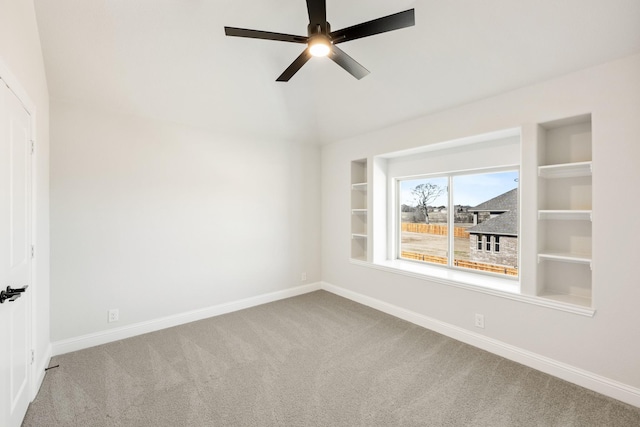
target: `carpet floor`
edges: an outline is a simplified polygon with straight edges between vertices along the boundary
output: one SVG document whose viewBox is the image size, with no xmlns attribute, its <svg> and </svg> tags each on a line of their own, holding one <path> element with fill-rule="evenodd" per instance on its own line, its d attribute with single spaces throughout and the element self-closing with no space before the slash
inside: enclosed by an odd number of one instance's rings
<svg viewBox="0 0 640 427">
<path fill-rule="evenodd" d="M 444 426 L 640 426 L 640 409 L 609 398 L 324 291 L 304 295 L 55 357 L 50 364 L 60 366 L 48 371 L 38 396 L 30 406 L 23 424 L 27 427 L 79 426 Z"/>
</svg>

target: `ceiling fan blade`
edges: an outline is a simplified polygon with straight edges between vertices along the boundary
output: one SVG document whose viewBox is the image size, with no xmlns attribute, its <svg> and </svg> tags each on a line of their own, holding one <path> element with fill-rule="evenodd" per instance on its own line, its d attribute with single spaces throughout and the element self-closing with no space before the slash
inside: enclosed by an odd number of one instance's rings
<svg viewBox="0 0 640 427">
<path fill-rule="evenodd" d="M 256 30 L 238 28 L 225 26 L 225 33 L 227 36 L 231 36 L 251 38 L 298 43 L 307 43 L 309 37 L 278 33 Z"/>
<path fill-rule="evenodd" d="M 334 45 L 331 49 L 331 53 L 327 56 L 356 78 L 359 80 L 369 74 L 370 72 L 360 64 L 343 51 Z"/>
<path fill-rule="evenodd" d="M 332 41 L 335 44 L 386 32 L 413 26 L 415 25 L 415 12 L 413 8 L 405 11 L 390 15 L 380 18 L 343 29 L 334 31 L 330 34 Z"/>
<path fill-rule="evenodd" d="M 326 0 L 307 0 L 307 6 L 310 24 L 315 25 L 319 25 L 323 26 L 327 23 L 326 14 Z"/>
<path fill-rule="evenodd" d="M 283 82 L 288 82 L 306 62 L 310 59 L 312 55 L 310 54 L 308 49 L 305 49 L 294 61 L 277 79 L 276 81 Z"/>
</svg>

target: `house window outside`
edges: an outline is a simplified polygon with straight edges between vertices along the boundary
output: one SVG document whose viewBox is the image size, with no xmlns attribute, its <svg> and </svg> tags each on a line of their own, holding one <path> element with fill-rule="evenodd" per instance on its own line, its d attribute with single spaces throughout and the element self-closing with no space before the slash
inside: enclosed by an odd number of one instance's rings
<svg viewBox="0 0 640 427">
<path fill-rule="evenodd" d="M 501 171 L 488 170 L 484 172 L 442 174 L 435 177 L 428 176 L 406 179 L 398 179 L 399 241 L 397 258 L 480 272 L 514 276 L 518 277 L 518 215 L 517 211 L 518 191 L 518 170 Z"/>
</svg>

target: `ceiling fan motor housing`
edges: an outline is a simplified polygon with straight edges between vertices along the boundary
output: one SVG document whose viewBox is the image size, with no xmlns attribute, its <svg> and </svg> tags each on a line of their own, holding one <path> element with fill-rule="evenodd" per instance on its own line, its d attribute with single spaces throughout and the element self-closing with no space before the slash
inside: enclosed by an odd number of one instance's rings
<svg viewBox="0 0 640 427">
<path fill-rule="evenodd" d="M 326 56 L 332 52 L 332 39 L 330 35 L 330 24 L 326 21 L 324 25 L 316 24 L 308 24 L 308 34 L 309 38 L 308 40 L 309 52 L 314 56 Z"/>
<path fill-rule="evenodd" d="M 318 34 L 323 34 L 329 36 L 329 35 L 331 31 L 331 27 L 329 23 L 328 22 L 324 22 L 322 23 L 310 23 L 308 26 L 308 36 L 311 37 Z"/>
</svg>

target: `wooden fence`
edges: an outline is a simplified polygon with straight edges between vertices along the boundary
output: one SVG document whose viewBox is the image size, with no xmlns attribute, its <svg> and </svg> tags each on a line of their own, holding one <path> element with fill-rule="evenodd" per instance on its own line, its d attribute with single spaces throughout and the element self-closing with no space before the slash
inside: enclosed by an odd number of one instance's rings
<svg viewBox="0 0 640 427">
<path fill-rule="evenodd" d="M 411 223 L 403 222 L 401 226 L 402 231 L 440 235 L 448 235 L 448 229 L 447 225 L 433 224 L 415 223 Z M 464 227 L 454 227 L 454 237 L 470 238 L 470 236 Z"/>
<path fill-rule="evenodd" d="M 518 276 L 518 269 L 516 268 L 496 265 L 474 262 L 465 260 L 454 260 L 454 265 L 460 267 L 478 270 L 501 274 L 509 275 L 514 276 Z"/>
<path fill-rule="evenodd" d="M 442 264 L 446 265 L 448 261 L 446 257 L 441 257 L 430 255 L 405 251 L 401 251 L 401 258 L 409 259 L 413 259 L 423 261 L 434 263 Z"/>
<path fill-rule="evenodd" d="M 460 267 L 483 271 L 514 276 L 518 276 L 518 268 L 500 266 L 496 265 L 482 263 L 463 260 L 454 260 L 454 265 Z M 401 258 L 410 259 L 440 264 L 447 265 L 447 258 L 424 254 L 406 251 L 401 251 Z"/>
</svg>

